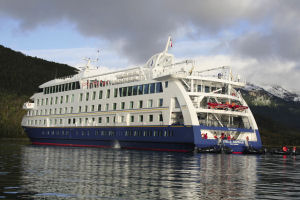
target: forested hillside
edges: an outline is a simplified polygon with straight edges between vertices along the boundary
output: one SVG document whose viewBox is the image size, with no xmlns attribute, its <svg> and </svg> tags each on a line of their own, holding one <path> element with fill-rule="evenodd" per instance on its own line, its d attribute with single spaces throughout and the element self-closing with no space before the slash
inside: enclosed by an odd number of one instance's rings
<svg viewBox="0 0 300 200">
<path fill-rule="evenodd" d="M 24 102 L 28 100 L 31 95 L 38 90 L 39 85 L 54 78 L 68 75 L 75 74 L 76 69 L 67 65 L 46 61 L 42 59 L 31 57 L 4 47 L 0 44 L 0 137 L 16 137 L 23 136 L 24 134 L 20 125 L 22 117 L 26 112 L 22 108 Z"/>
</svg>

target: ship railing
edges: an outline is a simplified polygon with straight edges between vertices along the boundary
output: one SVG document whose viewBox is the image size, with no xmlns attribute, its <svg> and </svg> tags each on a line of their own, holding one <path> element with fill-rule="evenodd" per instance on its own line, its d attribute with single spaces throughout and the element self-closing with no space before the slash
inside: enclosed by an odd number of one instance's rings
<svg viewBox="0 0 300 200">
<path fill-rule="evenodd" d="M 222 79 L 220 80 L 225 80 L 240 83 L 246 84 L 246 80 L 241 78 L 239 75 L 230 73 L 220 73 L 216 73 L 217 70 L 223 70 L 228 68 L 230 67 L 223 67 L 215 68 L 204 70 L 197 70 L 195 67 L 195 62 L 192 60 L 186 60 L 181 62 L 180 62 L 170 65 L 165 66 L 159 69 L 155 69 L 154 74 L 154 78 L 156 78 L 170 75 L 177 76 L 182 78 L 183 77 L 191 76 L 205 78 L 211 78 L 215 80 Z"/>
</svg>

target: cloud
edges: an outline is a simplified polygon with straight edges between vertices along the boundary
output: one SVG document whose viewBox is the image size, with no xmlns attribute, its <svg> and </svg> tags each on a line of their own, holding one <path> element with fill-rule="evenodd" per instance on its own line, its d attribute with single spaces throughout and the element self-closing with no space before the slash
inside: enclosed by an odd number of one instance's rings
<svg viewBox="0 0 300 200">
<path fill-rule="evenodd" d="M 222 55 L 231 60 L 235 59 L 244 64 L 247 77 L 254 77 L 278 84 L 278 82 L 293 86 L 291 81 L 295 81 L 294 85 L 300 85 L 299 77 L 300 55 L 300 29 L 298 25 L 300 17 L 300 1 L 294 0 L 263 0 L 259 1 L 247 0 L 240 1 L 234 0 L 191 0 L 187 1 L 175 0 L 126 0 L 89 0 L 85 1 L 79 0 L 68 1 L 64 0 L 27 0 L 25 4 L 17 0 L 0 1 L 0 15 L 6 15 L 18 20 L 20 29 L 24 31 L 30 31 L 40 26 L 52 25 L 64 20 L 69 22 L 83 35 L 109 41 L 114 50 L 134 63 L 143 63 L 152 55 L 161 50 L 168 35 L 173 35 L 175 43 L 177 37 L 187 44 L 178 45 L 186 48 L 176 52 L 185 55 L 189 52 L 194 58 L 198 53 L 212 59 L 213 55 Z M 191 41 L 199 42 L 197 46 L 193 46 Z"/>
<path fill-rule="evenodd" d="M 91 0 L 87 1 L 77 0 L 68 1 L 54 0 L 50 1 L 46 0 L 29 0 L 21 4 L 18 0 L 0 1 L 0 12 L 4 13 L 20 21 L 20 28 L 24 30 L 30 30 L 39 26 L 47 24 L 54 24 L 61 20 L 67 20 L 74 24 L 81 33 L 87 36 L 107 39 L 113 43 L 117 42 L 122 43 L 122 47 L 119 49 L 123 54 L 136 61 L 145 61 L 149 56 L 158 51 L 165 41 L 168 35 L 175 35 L 181 29 L 188 29 L 192 26 L 195 31 L 191 36 L 196 37 L 203 35 L 216 34 L 220 31 L 229 27 L 241 20 L 255 20 L 261 11 L 259 3 L 248 0 L 238 2 L 233 0 L 221 1 L 204 1 L 192 0 L 188 1 L 158 0 L 149 1 L 143 0 L 114 1 L 108 0 Z"/>
</svg>

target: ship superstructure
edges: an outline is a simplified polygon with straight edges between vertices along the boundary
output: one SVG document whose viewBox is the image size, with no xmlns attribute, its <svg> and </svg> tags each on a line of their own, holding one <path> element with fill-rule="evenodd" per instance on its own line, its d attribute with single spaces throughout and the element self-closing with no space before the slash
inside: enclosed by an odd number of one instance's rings
<svg viewBox="0 0 300 200">
<path fill-rule="evenodd" d="M 170 42 L 170 37 L 163 52 L 154 55 L 142 66 L 106 73 L 101 73 L 101 69 L 90 68 L 89 64 L 76 75 L 52 80 L 39 86 L 40 92 L 34 94 L 28 102 L 24 104 L 24 109 L 28 110 L 22 121 L 22 126 L 34 144 L 80 146 L 111 147 L 116 145 L 123 148 L 152 150 L 175 151 L 190 151 L 196 148 L 228 146 L 236 152 L 241 152 L 246 148 L 250 146 L 257 149 L 261 148 L 261 141 L 256 122 L 247 104 L 242 97 L 239 89 L 245 86 L 245 82 L 237 75 L 233 75 L 230 67 L 225 66 L 207 69 L 197 66 L 193 60 L 186 60 L 175 62 L 174 56 L 168 53 Z"/>
</svg>

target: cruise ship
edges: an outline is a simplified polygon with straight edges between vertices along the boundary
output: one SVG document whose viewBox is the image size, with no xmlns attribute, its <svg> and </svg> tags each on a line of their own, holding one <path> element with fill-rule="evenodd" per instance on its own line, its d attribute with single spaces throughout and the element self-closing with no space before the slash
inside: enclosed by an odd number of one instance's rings
<svg viewBox="0 0 300 200">
<path fill-rule="evenodd" d="M 22 120 L 22 126 L 33 144 L 40 145 L 46 145 L 112 148 L 116 147 L 130 149 L 187 152 L 196 149 L 229 147 L 234 153 L 241 153 L 250 147 L 259 150 L 262 146 L 261 139 L 256 122 L 247 104 L 243 98 L 239 90 L 245 86 L 245 81 L 241 79 L 239 75 L 233 75 L 231 67 L 225 66 L 210 68 L 199 67 L 194 60 L 175 61 L 174 55 L 168 53 L 168 48 L 173 44 L 169 36 L 165 49 L 161 52 L 154 55 L 143 65 L 112 72 L 104 73 L 99 69 L 90 67 L 90 59 L 86 66 L 75 75 L 51 80 L 39 86 L 39 90 L 22 107 L 28 111 Z"/>
</svg>

